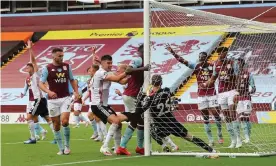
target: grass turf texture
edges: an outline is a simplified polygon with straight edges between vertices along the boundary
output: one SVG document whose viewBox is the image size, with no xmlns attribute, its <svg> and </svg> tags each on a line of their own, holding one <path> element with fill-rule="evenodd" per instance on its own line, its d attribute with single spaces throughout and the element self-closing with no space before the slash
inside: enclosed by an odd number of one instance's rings
<svg viewBox="0 0 276 166">
<path fill-rule="evenodd" d="M 115 156 L 104 157 L 99 151 L 101 143 L 93 141 L 89 139 L 92 133 L 91 127 L 86 128 L 82 124 L 80 128 L 71 128 L 71 149 L 72 153 L 68 156 L 61 156 L 55 155 L 58 151 L 57 145 L 50 144 L 50 142 L 53 138 L 53 135 L 48 126 L 43 124 L 43 127 L 48 130 L 47 139 L 36 144 L 32 145 L 24 145 L 23 141 L 29 139 L 29 134 L 27 125 L 2 125 L 1 133 L 2 137 L 1 144 L 2 149 L 1 158 L 2 158 L 1 165 L 6 166 L 26 166 L 49 165 L 61 164 L 62 165 L 71 165 L 86 166 L 90 165 L 105 166 L 142 166 L 140 165 L 149 166 L 153 165 L 164 166 L 172 165 L 175 166 L 181 165 L 190 166 L 213 166 L 217 165 L 222 166 L 243 166 L 246 164 L 251 166 L 270 165 L 274 165 L 276 160 L 276 156 L 266 157 L 240 157 L 234 158 L 222 157 L 215 160 L 191 157 L 177 156 L 155 156 L 147 157 L 136 155 L 134 152 L 136 145 L 136 137 L 132 138 L 127 148 L 134 154 L 130 157 L 113 155 Z M 253 128 L 252 140 L 255 140 L 261 144 L 269 143 L 263 147 L 267 148 L 270 147 L 276 149 L 275 145 L 276 141 L 275 131 L 276 125 L 254 125 Z M 229 144 L 228 135 L 224 129 L 225 145 L 216 145 L 216 149 L 222 152 L 252 152 L 256 147 L 252 145 L 250 146 L 245 146 L 239 149 L 230 150 L 226 148 Z M 178 138 L 172 137 L 175 143 L 180 147 L 180 151 L 187 151 L 191 150 L 196 151 L 201 151 L 199 148 L 185 141 Z M 202 138 L 206 141 L 206 137 L 203 131 L 203 125 L 197 124 L 192 125 L 186 125 L 191 132 Z M 153 144 L 153 150 L 160 150 L 161 148 L 155 144 Z M 264 136 L 263 138 L 257 135 L 260 134 Z M 213 135 L 217 132 L 214 130 Z M 214 124 L 212 129 L 215 129 Z"/>
</svg>

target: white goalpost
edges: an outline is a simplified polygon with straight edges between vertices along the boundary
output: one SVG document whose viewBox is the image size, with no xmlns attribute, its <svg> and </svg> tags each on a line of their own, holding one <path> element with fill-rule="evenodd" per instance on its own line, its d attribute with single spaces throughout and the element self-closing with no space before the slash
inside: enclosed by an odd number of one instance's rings
<svg viewBox="0 0 276 166">
<path fill-rule="evenodd" d="M 172 92 L 175 92 L 176 97 L 182 100 L 177 110 L 173 112 L 175 118 L 187 128 L 189 132 L 208 143 L 212 142 L 214 148 L 219 156 L 265 156 L 276 155 L 276 113 L 273 112 L 271 106 L 275 103 L 276 89 L 276 78 L 274 74 L 276 67 L 276 25 L 254 21 L 254 19 L 271 10 L 276 10 L 275 6 L 257 16 L 251 20 L 242 19 L 193 9 L 149 0 L 144 0 L 144 65 L 151 64 L 151 70 L 145 73 L 145 77 L 144 90 L 149 87 L 151 75 L 156 74 L 162 75 L 163 81 L 162 87 L 169 87 Z M 224 47 L 229 49 L 227 58 L 235 60 L 240 59 L 244 59 L 246 67 L 255 80 L 256 92 L 251 95 L 252 99 L 252 111 L 250 115 L 250 142 L 245 143 L 239 148 L 228 148 L 230 141 L 229 130 L 225 123 L 225 117 L 219 108 L 218 110 L 221 120 L 221 125 L 224 144 L 217 144 L 217 117 L 210 113 L 208 123 L 204 119 L 197 106 L 198 101 L 196 77 L 192 70 L 177 61 L 170 52 L 164 48 L 168 43 L 176 53 L 187 61 L 196 63 L 198 61 L 200 52 L 208 52 L 208 61 L 215 62 L 218 58 L 217 48 Z M 147 110 L 144 115 L 145 156 L 158 155 L 183 155 L 187 156 L 204 155 L 212 155 L 197 146 L 183 139 L 172 136 L 169 136 L 180 149 L 176 151 L 164 152 L 161 146 L 156 143 L 151 137 L 151 126 L 155 123 L 150 114 L 150 110 Z M 237 132 L 244 138 L 243 131 L 247 132 L 242 121 L 237 118 L 240 125 Z M 206 132 L 212 133 L 213 142 L 206 136 Z M 210 124 L 212 130 L 205 129 L 205 124 Z M 217 82 L 215 86 L 218 94 Z"/>
</svg>

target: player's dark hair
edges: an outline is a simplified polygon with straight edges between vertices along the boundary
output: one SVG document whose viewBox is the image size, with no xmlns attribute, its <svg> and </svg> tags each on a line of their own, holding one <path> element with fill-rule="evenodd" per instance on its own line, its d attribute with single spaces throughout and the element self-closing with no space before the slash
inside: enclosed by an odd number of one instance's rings
<svg viewBox="0 0 276 166">
<path fill-rule="evenodd" d="M 208 56 L 207 52 L 200 52 L 200 54 L 207 56 Z"/>
<path fill-rule="evenodd" d="M 151 84 L 154 86 L 161 86 L 162 84 L 162 76 L 157 74 L 155 75 L 153 75 L 151 80 Z"/>
<path fill-rule="evenodd" d="M 143 55 L 144 49 L 144 44 L 141 44 L 138 48 L 138 52 L 142 53 Z"/>
<path fill-rule="evenodd" d="M 61 52 L 62 52 L 64 51 L 60 48 L 53 48 L 52 53 Z"/>
<path fill-rule="evenodd" d="M 91 66 L 89 67 L 88 67 L 86 71 L 88 72 L 90 70 Z"/>
<path fill-rule="evenodd" d="M 222 53 L 227 52 L 230 50 L 226 47 L 219 47 L 217 50 L 218 53 Z"/>
<path fill-rule="evenodd" d="M 27 66 L 34 68 L 32 63 L 27 63 L 26 67 Z"/>
<path fill-rule="evenodd" d="M 107 60 L 112 61 L 112 57 L 109 55 L 105 55 L 101 57 L 101 61 L 103 61 Z"/>
<path fill-rule="evenodd" d="M 95 64 L 93 64 L 92 67 L 93 69 L 98 70 L 99 69 L 99 65 Z"/>
</svg>

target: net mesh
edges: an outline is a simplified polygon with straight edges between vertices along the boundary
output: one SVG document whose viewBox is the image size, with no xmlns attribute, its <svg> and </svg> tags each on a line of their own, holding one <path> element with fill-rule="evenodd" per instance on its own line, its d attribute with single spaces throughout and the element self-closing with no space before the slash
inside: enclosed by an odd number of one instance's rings
<svg viewBox="0 0 276 166">
<path fill-rule="evenodd" d="M 158 2 L 152 1 L 151 6 L 150 26 L 151 34 L 151 74 L 160 74 L 163 79 L 163 83 L 162 87 L 168 87 L 175 95 L 174 104 L 170 104 L 170 109 L 173 113 L 174 117 L 187 128 L 190 134 L 200 138 L 220 152 L 225 153 L 245 154 L 252 153 L 271 153 L 276 151 L 276 114 L 270 110 L 275 101 L 276 83 L 275 73 L 276 65 L 276 29 L 275 25 L 271 24 L 237 18 L 207 12 Z M 203 67 L 198 67 L 197 71 L 189 65 L 196 64 L 199 60 L 199 54 L 204 51 L 208 53 L 208 61 L 211 65 L 216 64 L 219 57 L 218 51 L 221 47 L 229 49 L 226 60 L 222 61 L 221 66 L 225 65 L 226 73 L 221 69 L 217 70 L 220 79 L 224 75 L 225 82 L 230 86 L 228 90 L 238 90 L 240 95 L 235 97 L 235 100 L 228 95 L 225 100 L 227 105 L 232 105 L 230 99 L 235 103 L 233 108 L 230 107 L 230 113 L 222 111 L 220 107 L 212 108 L 216 102 L 223 103 L 223 96 L 217 95 L 217 100 L 211 97 L 210 93 L 203 95 L 198 93 L 198 81 L 205 82 L 211 78 L 213 68 Z M 151 124 L 152 148 L 153 152 L 175 152 L 183 153 L 200 152 L 207 152 L 190 141 L 186 141 L 181 137 L 176 137 L 170 134 L 169 138 L 167 133 L 180 132 L 167 125 L 161 125 L 169 122 L 159 117 L 155 117 L 151 116 Z M 227 63 L 231 61 L 234 63 L 229 68 L 236 68 L 234 64 L 239 66 L 238 75 L 236 80 L 231 79 L 237 72 L 228 73 Z M 245 93 L 252 91 L 252 87 L 248 88 L 251 80 L 246 78 L 250 73 L 253 77 L 257 91 L 249 96 Z M 188 61 L 188 66 L 179 62 L 166 47 L 170 46 L 174 53 Z M 218 144 L 220 133 L 218 133 L 219 125 L 219 116 L 221 119 L 223 144 Z M 207 102 L 208 107 L 200 111 L 198 103 L 202 103 L 204 108 Z M 217 93 L 219 92 L 218 83 L 218 79 L 214 85 Z M 239 137 L 244 141 L 239 149 Z M 237 140 L 231 148 L 227 147 L 234 141 L 232 140 Z M 242 67 L 240 59 L 244 59 L 245 65 Z M 249 99 L 249 104 L 243 101 Z M 252 108 L 251 115 L 247 114 Z M 250 135 L 250 142 L 246 135 Z M 250 123 L 246 121 L 249 116 Z M 229 117 L 233 119 L 229 123 Z M 269 10 L 276 10 L 273 7 Z M 177 100 L 181 100 L 177 105 Z"/>
</svg>

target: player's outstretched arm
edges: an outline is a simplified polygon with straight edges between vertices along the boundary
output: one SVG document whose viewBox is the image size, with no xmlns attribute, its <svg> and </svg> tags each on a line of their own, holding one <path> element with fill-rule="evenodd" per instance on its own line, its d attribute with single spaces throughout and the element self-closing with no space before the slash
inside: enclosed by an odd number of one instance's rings
<svg viewBox="0 0 276 166">
<path fill-rule="evenodd" d="M 129 66 L 126 70 L 127 73 L 137 72 L 142 71 L 149 71 L 150 67 L 149 63 L 148 65 L 144 66 L 145 67 L 134 68 L 131 66 Z"/>
<path fill-rule="evenodd" d="M 31 63 L 32 63 L 34 68 L 34 72 L 37 72 L 38 70 L 38 68 L 36 60 L 33 52 L 32 47 L 33 44 L 31 40 L 28 40 L 26 46 L 29 51 L 30 55 Z"/>
<path fill-rule="evenodd" d="M 25 95 L 26 97 L 27 92 L 29 88 L 29 87 L 26 81 L 25 80 L 24 91 L 25 92 L 21 93 L 21 97 L 22 99 Z"/>
<path fill-rule="evenodd" d="M 118 75 L 111 74 L 107 74 L 107 75 L 104 79 L 104 80 L 114 82 L 118 82 L 127 76 L 125 72 L 123 73 L 122 73 Z"/>
<path fill-rule="evenodd" d="M 87 100 L 89 97 L 89 92 L 87 92 L 82 99 L 83 102 Z"/>
<path fill-rule="evenodd" d="M 91 51 L 92 59 L 92 64 L 100 65 L 100 60 L 98 56 L 96 54 L 97 47 L 92 47 Z"/>
<path fill-rule="evenodd" d="M 167 51 L 168 50 L 180 63 L 184 64 L 189 67 L 189 62 L 174 52 L 174 51 L 170 46 L 168 43 L 166 46 Z"/>
<path fill-rule="evenodd" d="M 124 77 L 126 78 L 121 79 L 118 83 L 122 85 L 126 85 L 128 81 L 129 77 Z"/>
</svg>

